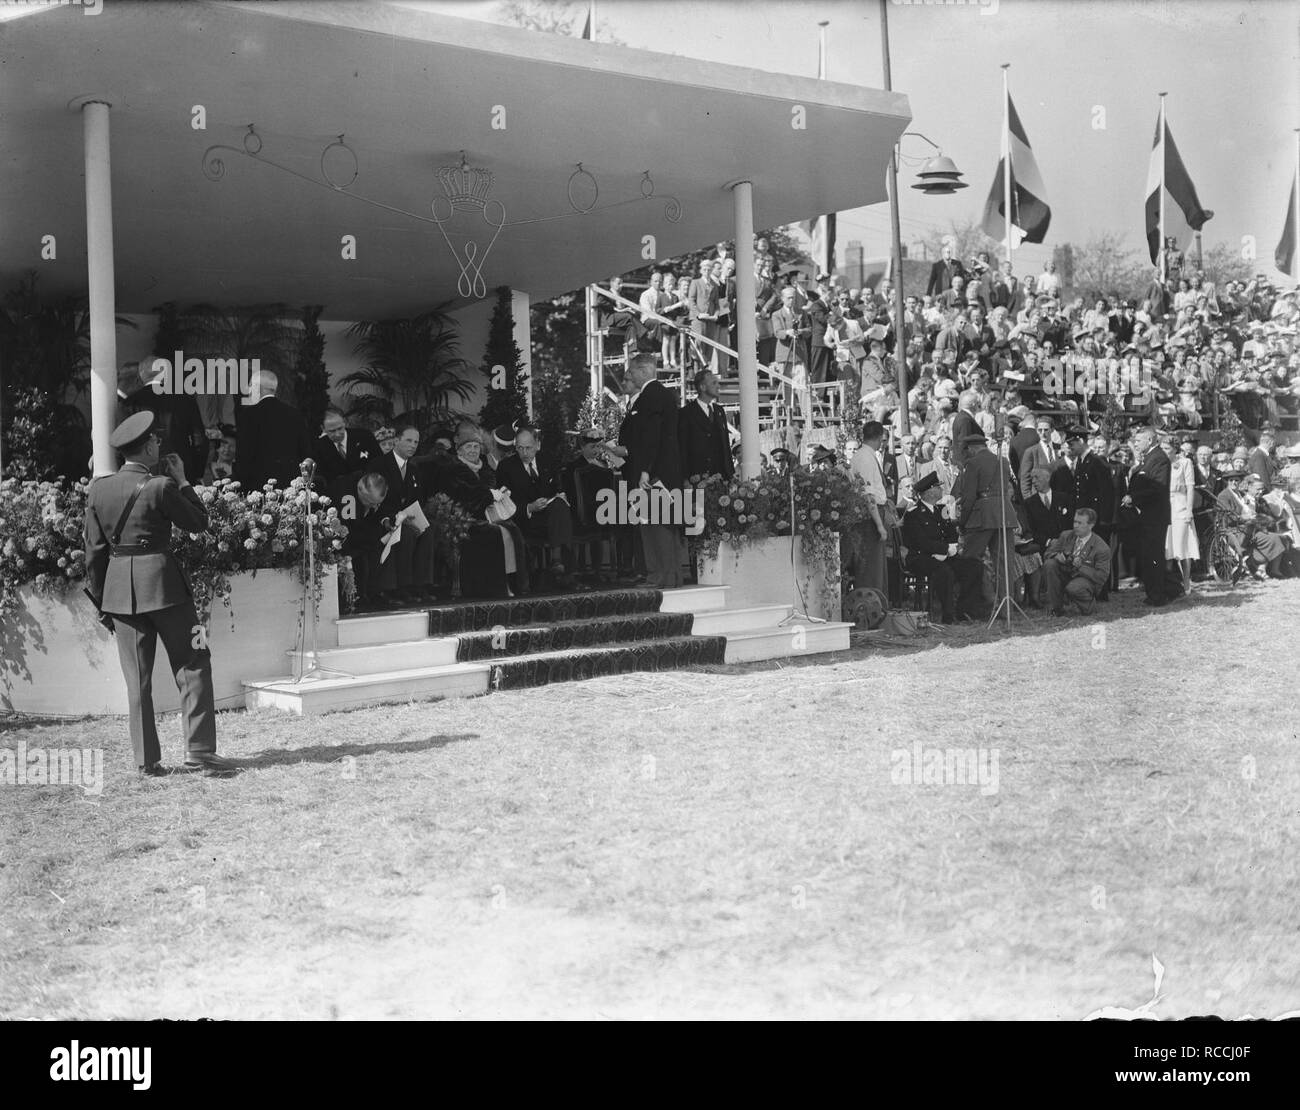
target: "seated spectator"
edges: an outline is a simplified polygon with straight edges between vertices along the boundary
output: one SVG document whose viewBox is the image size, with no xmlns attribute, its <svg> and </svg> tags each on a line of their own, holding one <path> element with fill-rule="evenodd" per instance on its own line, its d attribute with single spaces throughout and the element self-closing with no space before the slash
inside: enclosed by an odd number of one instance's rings
<svg viewBox="0 0 1300 1110">
<path fill-rule="evenodd" d="M 536 431 L 530 427 L 523 427 L 516 433 L 514 454 L 502 461 L 497 469 L 497 481 L 507 488 L 516 506 L 515 521 L 526 539 L 544 541 L 558 558 L 551 568 L 552 575 L 561 580 L 567 575 L 567 565 L 572 566 L 572 555 L 569 548 L 573 535 L 573 523 L 570 503 L 554 477 L 544 477 L 538 458 L 539 446 Z"/>
<path fill-rule="evenodd" d="M 971 619 L 983 608 L 982 585 L 983 568 L 979 560 L 958 555 L 958 528 L 949 520 L 945 520 L 937 506 L 942 497 L 939 477 L 932 472 L 916 480 L 913 491 L 918 501 L 904 516 L 902 522 L 902 541 L 908 553 L 903 565 L 912 573 L 927 580 L 940 602 L 942 623 L 951 624 L 958 619 Z"/>
<path fill-rule="evenodd" d="M 1092 509 L 1084 507 L 1075 512 L 1073 529 L 1063 532 L 1050 543 L 1045 554 L 1043 569 L 1051 612 L 1056 616 L 1064 616 L 1066 599 L 1084 615 L 1092 614 L 1097 596 L 1109 581 L 1111 553 L 1108 544 L 1093 532 L 1098 517 Z"/>
<path fill-rule="evenodd" d="M 380 456 L 374 469 L 386 479 L 388 493 L 381 511 L 401 533 L 381 566 L 381 588 L 385 594 L 402 601 L 416 604 L 435 600 L 436 540 L 433 529 L 422 523 L 423 505 L 436 491 L 426 487 L 413 460 L 420 444 L 420 431 L 414 424 L 399 422 L 393 452 Z"/>
<path fill-rule="evenodd" d="M 441 472 L 443 486 L 439 492 L 445 493 L 477 521 L 460 551 L 460 583 L 462 596 L 482 598 L 514 597 L 529 592 L 529 579 L 522 535 L 508 511 L 508 495 L 500 488 L 495 475 L 483 461 L 481 432 L 476 425 L 465 421 L 456 432 L 456 459 Z"/>
</svg>

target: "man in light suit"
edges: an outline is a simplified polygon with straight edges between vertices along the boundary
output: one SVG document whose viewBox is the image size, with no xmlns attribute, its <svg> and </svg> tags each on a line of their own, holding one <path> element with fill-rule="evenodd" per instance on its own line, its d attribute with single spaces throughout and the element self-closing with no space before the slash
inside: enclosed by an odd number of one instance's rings
<svg viewBox="0 0 1300 1110">
<path fill-rule="evenodd" d="M 1064 464 L 1061 453 L 1052 442 L 1053 425 L 1050 417 L 1041 416 L 1037 418 L 1037 431 L 1039 442 L 1027 448 L 1019 455 L 1018 470 L 1019 483 L 1022 497 L 1026 499 L 1035 491 L 1030 484 L 1030 476 L 1035 469 L 1045 469 L 1051 472 Z"/>
<path fill-rule="evenodd" d="M 117 638 L 119 657 L 128 688 L 130 733 L 137 767 L 145 775 L 158 776 L 170 773 L 162 764 L 152 698 L 152 682 L 157 642 L 161 637 L 181 698 L 186 748 L 185 767 L 221 777 L 235 772 L 235 764 L 216 755 L 215 708 L 206 630 L 199 624 L 189 586 L 168 548 L 173 524 L 188 532 L 206 531 L 209 515 L 186 478 L 182 460 L 173 453 L 161 460 L 165 477 L 153 476 L 160 460 L 154 413 L 143 411 L 125 419 L 108 440 L 125 458 L 118 473 L 97 478 L 88 490 L 84 528 L 87 593 Z"/>
<path fill-rule="evenodd" d="M 625 469 L 629 484 L 646 491 L 654 498 L 653 489 L 680 490 L 683 484 L 682 465 L 678 440 L 678 404 L 673 392 L 658 381 L 655 355 L 639 354 L 630 361 L 628 372 L 634 392 L 630 406 L 619 432 L 619 443 L 628 453 Z M 683 523 L 642 523 L 636 529 L 643 547 L 647 575 L 645 584 L 652 588 L 674 588 L 682 585 L 679 525 Z"/>
<path fill-rule="evenodd" d="M 1049 603 L 1053 616 L 1064 616 L 1066 598 L 1084 615 L 1092 614 L 1098 594 L 1109 580 L 1111 555 L 1109 545 L 1092 531 L 1097 520 L 1096 511 L 1083 506 L 1074 513 L 1073 529 L 1064 531 L 1049 543 L 1043 562 Z"/>
</svg>

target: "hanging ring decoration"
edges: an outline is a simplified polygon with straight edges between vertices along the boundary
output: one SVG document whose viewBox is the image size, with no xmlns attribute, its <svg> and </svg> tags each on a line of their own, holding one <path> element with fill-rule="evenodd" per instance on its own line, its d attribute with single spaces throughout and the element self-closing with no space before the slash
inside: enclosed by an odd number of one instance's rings
<svg viewBox="0 0 1300 1110">
<path fill-rule="evenodd" d="M 250 123 L 246 127 L 246 132 L 242 137 L 242 150 L 223 144 L 215 144 L 205 150 L 201 164 L 202 173 L 210 180 L 217 181 L 224 177 L 226 171 L 225 160 L 214 154 L 215 151 L 224 150 L 245 155 L 259 160 L 262 147 L 262 140 L 255 130 L 255 125 Z"/>
<path fill-rule="evenodd" d="M 344 142 L 344 135 L 340 134 L 336 140 L 325 147 L 322 152 L 320 160 L 320 169 L 322 178 L 335 190 L 342 190 L 348 188 L 357 178 L 359 171 L 359 162 L 355 152 Z M 330 151 L 336 147 L 340 148 L 348 153 L 352 160 L 353 167 L 351 177 L 345 182 L 336 182 L 330 176 L 326 168 L 326 159 Z"/>
<path fill-rule="evenodd" d="M 599 198 L 599 187 L 598 183 L 592 174 L 584 168 L 582 163 L 578 163 L 577 168 L 570 177 L 566 186 L 566 193 L 570 205 L 577 214 L 587 214 L 595 208 Z M 574 200 L 573 195 L 574 181 L 580 177 L 585 177 L 590 181 L 593 192 L 591 203 L 585 207 L 580 206 Z"/>
<path fill-rule="evenodd" d="M 649 171 L 643 171 L 643 175 L 640 185 L 640 191 L 643 198 L 647 200 L 654 199 L 665 199 L 664 217 L 668 222 L 675 223 L 681 219 L 682 207 L 678 197 L 656 198 L 654 182 Z"/>
</svg>

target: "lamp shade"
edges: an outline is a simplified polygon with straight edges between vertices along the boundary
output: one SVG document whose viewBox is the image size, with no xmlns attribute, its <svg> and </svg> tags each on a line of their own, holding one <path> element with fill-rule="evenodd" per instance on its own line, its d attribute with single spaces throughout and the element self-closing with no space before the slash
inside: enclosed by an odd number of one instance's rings
<svg viewBox="0 0 1300 1110">
<path fill-rule="evenodd" d="M 949 194 L 968 186 L 960 179 L 962 175 L 951 159 L 942 154 L 926 161 L 917 175 L 920 181 L 912 187 L 929 195 L 940 195 Z"/>
</svg>

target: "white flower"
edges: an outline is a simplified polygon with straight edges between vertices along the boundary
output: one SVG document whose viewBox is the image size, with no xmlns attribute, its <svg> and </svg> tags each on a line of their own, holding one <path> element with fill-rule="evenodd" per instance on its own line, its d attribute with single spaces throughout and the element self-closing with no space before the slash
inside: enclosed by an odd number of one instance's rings
<svg viewBox="0 0 1300 1110">
<path fill-rule="evenodd" d="M 214 500 L 214 495 L 210 490 L 206 490 L 202 493 L 201 498 L 202 502 L 206 504 L 211 504 Z"/>
<path fill-rule="evenodd" d="M 256 545 L 255 541 L 252 539 L 248 539 L 244 541 L 244 547 L 250 550 L 254 549 Z"/>
<path fill-rule="evenodd" d="M 340 549 L 343 543 L 338 539 L 334 539 L 332 542 L 332 548 L 336 549 Z"/>
<path fill-rule="evenodd" d="M 229 503 L 236 501 L 237 498 L 235 493 L 229 491 L 223 494 L 223 500 Z"/>
<path fill-rule="evenodd" d="M 225 541 L 220 541 L 217 545 L 218 551 L 223 552 L 227 552 L 229 549 L 229 543 Z"/>
<path fill-rule="evenodd" d="M 28 552 L 34 551 L 38 543 L 34 538 L 28 537 L 25 542 L 25 547 Z"/>
<path fill-rule="evenodd" d="M 62 556 L 58 559 L 57 564 L 59 567 L 63 567 L 67 566 L 67 558 Z"/>
<path fill-rule="evenodd" d="M 272 524 L 273 518 L 268 512 L 260 517 L 261 523 L 268 525 Z"/>
<path fill-rule="evenodd" d="M 255 540 L 263 537 L 264 533 L 259 529 L 253 528 L 250 532 L 250 537 Z"/>
<path fill-rule="evenodd" d="M 252 491 L 246 495 L 246 501 L 250 506 L 261 502 L 263 495 L 257 491 Z"/>
<path fill-rule="evenodd" d="M 201 534 L 192 532 L 189 535 L 190 540 L 195 541 L 199 539 Z"/>
<path fill-rule="evenodd" d="M 47 557 L 47 553 L 44 548 L 40 548 L 37 552 L 37 558 L 44 561 Z"/>
</svg>

